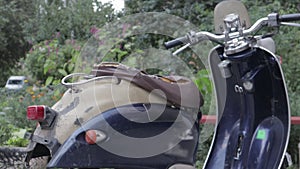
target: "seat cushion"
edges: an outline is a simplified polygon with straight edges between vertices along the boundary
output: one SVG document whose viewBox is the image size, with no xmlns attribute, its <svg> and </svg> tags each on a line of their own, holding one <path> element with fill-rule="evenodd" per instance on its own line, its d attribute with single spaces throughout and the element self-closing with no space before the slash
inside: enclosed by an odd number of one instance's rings
<svg viewBox="0 0 300 169">
<path fill-rule="evenodd" d="M 148 91 L 166 98 L 168 102 L 172 104 L 177 107 L 199 108 L 204 104 L 203 98 L 200 92 L 195 84 L 188 78 L 181 76 L 164 76 L 150 75 L 140 70 L 126 66 L 119 63 L 105 62 L 95 66 L 91 72 L 92 75 L 97 76 L 114 76 L 120 79 L 126 80 Z"/>
</svg>

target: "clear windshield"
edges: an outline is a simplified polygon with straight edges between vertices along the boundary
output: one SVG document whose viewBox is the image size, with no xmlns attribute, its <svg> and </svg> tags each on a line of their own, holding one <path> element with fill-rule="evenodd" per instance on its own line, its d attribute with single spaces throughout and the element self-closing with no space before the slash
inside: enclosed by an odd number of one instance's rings
<svg viewBox="0 0 300 169">
<path fill-rule="evenodd" d="M 207 73 L 208 67 L 208 58 L 209 52 L 214 46 L 210 41 L 204 41 L 181 53 L 176 56 L 171 55 L 176 49 L 170 50 L 166 50 L 163 45 L 164 42 L 177 37 L 183 36 L 191 30 L 197 31 L 197 27 L 178 17 L 166 14 L 158 13 L 145 13 L 128 16 L 117 21 L 98 28 L 94 26 L 93 31 L 93 35 L 84 46 L 81 51 L 80 57 L 77 60 L 75 67 L 75 73 L 83 73 L 90 74 L 94 66 L 104 62 L 117 62 L 133 68 L 139 69 L 151 75 L 166 76 L 183 76 L 188 78 L 195 82 L 205 98 L 205 104 L 202 110 L 204 114 L 211 114 L 214 110 L 212 98 L 212 86 L 210 82 L 209 73 Z M 204 125 L 204 129 L 201 134 L 200 142 L 204 142 L 213 132 L 214 126 L 210 125 Z M 75 82 L 79 79 L 73 79 Z M 116 97 L 120 97 L 118 94 Z"/>
</svg>

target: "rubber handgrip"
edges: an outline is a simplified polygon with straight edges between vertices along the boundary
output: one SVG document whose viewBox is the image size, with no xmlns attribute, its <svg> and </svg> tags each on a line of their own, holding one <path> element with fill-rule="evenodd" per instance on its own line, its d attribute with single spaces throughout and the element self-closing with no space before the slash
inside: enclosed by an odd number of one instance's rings
<svg viewBox="0 0 300 169">
<path fill-rule="evenodd" d="M 183 44 L 187 43 L 187 38 L 185 37 L 179 37 L 181 38 L 177 38 L 175 39 L 164 43 L 164 45 L 166 48 L 167 49 L 175 47 Z"/>
<path fill-rule="evenodd" d="M 279 16 L 279 21 L 282 22 L 298 21 L 300 20 L 300 13 L 297 13 L 293 14 L 287 14 Z"/>
</svg>

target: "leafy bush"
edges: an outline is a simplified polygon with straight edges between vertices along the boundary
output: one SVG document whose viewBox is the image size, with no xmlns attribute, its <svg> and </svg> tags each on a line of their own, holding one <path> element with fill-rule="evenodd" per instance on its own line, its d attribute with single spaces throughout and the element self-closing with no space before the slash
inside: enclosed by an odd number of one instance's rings
<svg viewBox="0 0 300 169">
<path fill-rule="evenodd" d="M 25 72 L 35 81 L 40 81 L 41 84 L 45 84 L 45 86 L 52 84 L 59 84 L 61 79 L 68 74 L 73 72 L 77 56 L 78 57 L 81 46 L 81 43 L 74 40 L 68 40 L 63 44 L 56 38 L 54 39 L 41 42 L 33 46 L 29 52 L 24 60 L 21 60 L 21 63 L 24 63 Z"/>
<path fill-rule="evenodd" d="M 1 115 L 0 120 L 0 133 L 1 131 L 0 140 L 0 145 L 3 145 L 12 135 L 12 133 L 11 132 L 14 127 L 13 125 L 9 124 L 10 123 L 6 120 L 4 115 Z"/>
<path fill-rule="evenodd" d="M 20 129 L 15 127 L 10 131 L 12 132 L 12 136 L 5 142 L 5 145 L 11 146 L 24 147 L 28 145 L 29 141 L 28 139 L 24 138 L 26 131 L 26 129 Z"/>
</svg>

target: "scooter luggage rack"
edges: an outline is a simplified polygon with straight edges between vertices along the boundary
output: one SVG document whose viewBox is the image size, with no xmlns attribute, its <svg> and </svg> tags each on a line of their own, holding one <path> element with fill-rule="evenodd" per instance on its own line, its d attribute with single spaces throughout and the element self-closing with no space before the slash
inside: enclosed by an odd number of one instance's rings
<svg viewBox="0 0 300 169">
<path fill-rule="evenodd" d="M 71 88 L 75 86 L 87 84 L 87 83 L 98 80 L 111 79 L 115 80 L 115 84 L 116 84 L 120 81 L 119 80 L 117 77 L 113 76 L 97 76 L 99 77 L 89 75 L 85 73 L 73 73 L 71 74 L 70 74 L 64 77 L 61 81 L 62 84 L 68 88 Z M 82 76 L 87 79 L 87 80 L 75 82 L 66 82 L 67 80 L 72 78 L 75 77 L 79 77 Z"/>
</svg>

